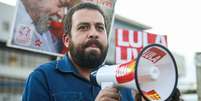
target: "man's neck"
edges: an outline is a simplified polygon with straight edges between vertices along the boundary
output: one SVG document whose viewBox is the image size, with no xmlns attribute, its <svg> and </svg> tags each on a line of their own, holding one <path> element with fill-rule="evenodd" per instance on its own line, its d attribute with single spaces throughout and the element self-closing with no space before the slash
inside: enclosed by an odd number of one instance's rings
<svg viewBox="0 0 201 101">
<path fill-rule="evenodd" d="M 80 75 L 84 78 L 88 80 L 90 80 L 90 74 L 91 70 L 86 68 L 81 67 L 77 64 L 76 64 L 72 58 L 72 57 L 68 51 L 69 60 L 70 59 L 75 67 L 79 72 Z"/>
</svg>

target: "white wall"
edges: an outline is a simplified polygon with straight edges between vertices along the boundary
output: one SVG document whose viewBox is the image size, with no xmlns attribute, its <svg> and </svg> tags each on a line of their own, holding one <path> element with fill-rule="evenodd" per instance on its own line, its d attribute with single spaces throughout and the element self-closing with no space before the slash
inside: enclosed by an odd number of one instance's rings
<svg viewBox="0 0 201 101">
<path fill-rule="evenodd" d="M 3 3 L 0 2 L 0 10 L 1 14 L 0 19 L 0 41 L 7 41 L 7 40 L 9 37 L 10 32 L 12 23 L 13 20 L 15 7 L 13 6 L 7 5 Z"/>
</svg>

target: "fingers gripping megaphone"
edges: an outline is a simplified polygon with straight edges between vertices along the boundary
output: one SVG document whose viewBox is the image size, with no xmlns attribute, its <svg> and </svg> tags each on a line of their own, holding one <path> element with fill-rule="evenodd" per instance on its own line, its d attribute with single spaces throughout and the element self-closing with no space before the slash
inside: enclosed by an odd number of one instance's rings
<svg viewBox="0 0 201 101">
<path fill-rule="evenodd" d="M 100 67 L 98 70 L 91 73 L 90 79 L 92 83 L 99 85 L 103 88 L 108 86 L 125 87 L 138 90 L 139 92 L 144 98 L 145 99 L 149 101 L 165 101 L 169 99 L 172 95 L 177 85 L 178 75 L 177 68 L 175 60 L 173 56 L 168 49 L 161 45 L 157 44 L 152 44 L 145 47 L 138 56 L 135 62 L 134 60 L 133 60 L 123 64 L 113 65 Z"/>
</svg>

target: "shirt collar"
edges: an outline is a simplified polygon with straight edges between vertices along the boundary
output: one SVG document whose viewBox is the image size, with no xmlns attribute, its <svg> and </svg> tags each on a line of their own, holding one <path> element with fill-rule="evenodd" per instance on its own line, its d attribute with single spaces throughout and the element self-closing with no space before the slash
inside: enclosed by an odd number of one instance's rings
<svg viewBox="0 0 201 101">
<path fill-rule="evenodd" d="M 65 55 L 63 58 L 63 59 L 57 61 L 56 65 L 56 69 L 60 71 L 60 72 L 69 73 L 78 73 L 78 71 L 72 63 L 68 56 Z"/>
</svg>

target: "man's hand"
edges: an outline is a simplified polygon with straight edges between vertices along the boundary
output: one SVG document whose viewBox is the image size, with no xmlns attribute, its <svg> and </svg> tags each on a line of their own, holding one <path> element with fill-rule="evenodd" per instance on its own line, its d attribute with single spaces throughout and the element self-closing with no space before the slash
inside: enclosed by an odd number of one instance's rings
<svg viewBox="0 0 201 101">
<path fill-rule="evenodd" d="M 103 89 L 102 89 L 97 96 L 95 100 L 96 101 L 120 101 L 120 94 L 117 88 L 113 87 L 107 87 Z"/>
</svg>

